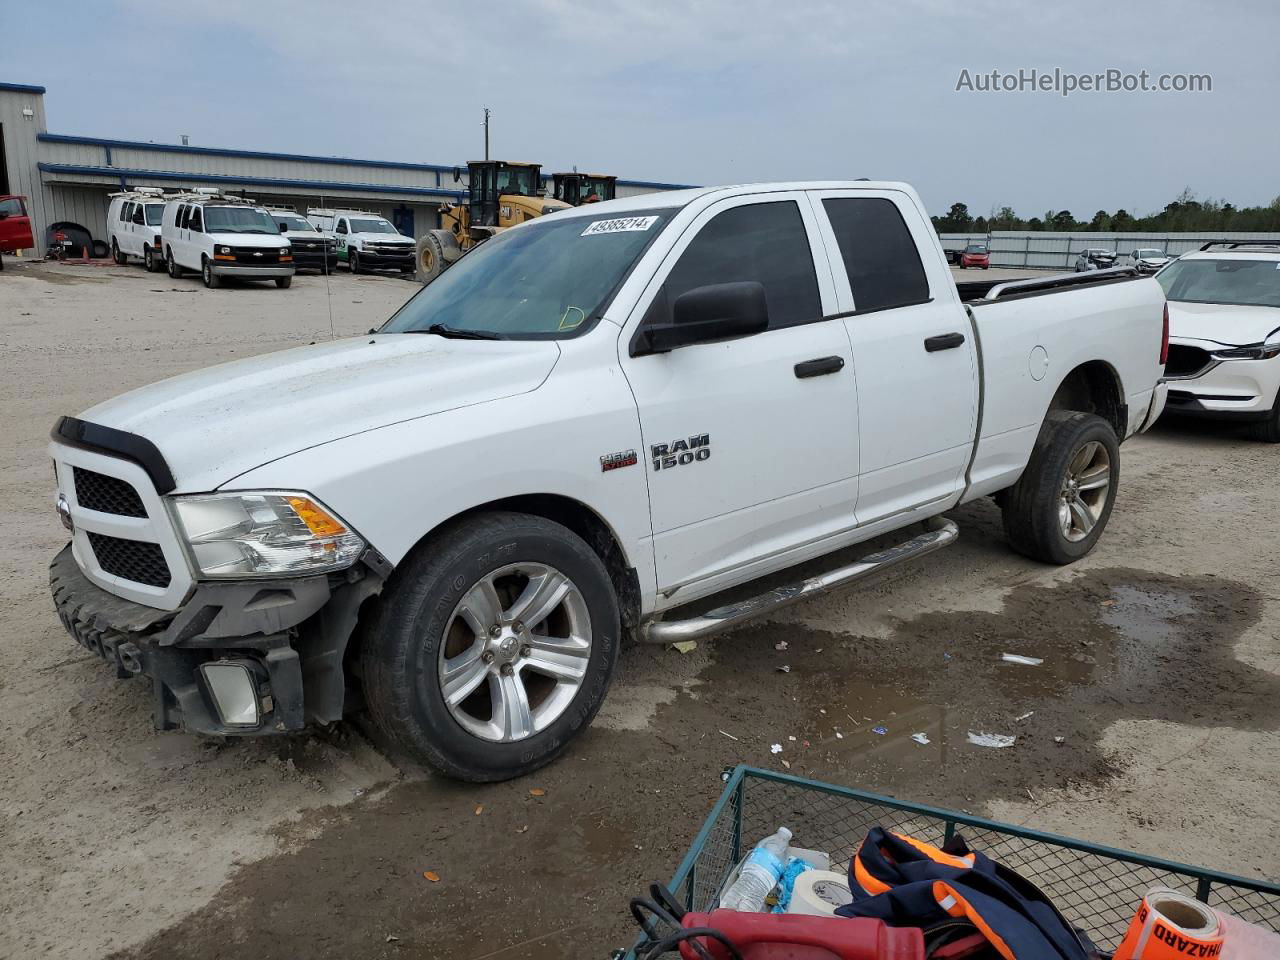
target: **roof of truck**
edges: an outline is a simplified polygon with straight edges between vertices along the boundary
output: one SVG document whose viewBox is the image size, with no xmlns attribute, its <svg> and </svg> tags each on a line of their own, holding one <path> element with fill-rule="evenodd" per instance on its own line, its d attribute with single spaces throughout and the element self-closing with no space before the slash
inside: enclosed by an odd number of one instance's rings
<svg viewBox="0 0 1280 960">
<path fill-rule="evenodd" d="M 762 194 L 789 191 L 836 190 L 851 189 L 904 192 L 914 197 L 914 189 L 904 182 L 859 180 L 827 181 L 801 181 L 754 183 L 693 188 L 655 192 L 582 206 L 556 213 L 557 218 L 576 216 L 599 217 L 602 213 L 665 209 L 684 206 L 700 198 L 718 194 L 733 196 L 758 193 Z"/>
</svg>

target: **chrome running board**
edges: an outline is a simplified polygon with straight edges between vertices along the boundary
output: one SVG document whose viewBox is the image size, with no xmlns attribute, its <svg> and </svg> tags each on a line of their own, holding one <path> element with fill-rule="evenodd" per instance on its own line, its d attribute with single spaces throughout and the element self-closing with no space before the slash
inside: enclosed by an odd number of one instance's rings
<svg viewBox="0 0 1280 960">
<path fill-rule="evenodd" d="M 952 544 L 958 538 L 958 528 L 953 522 L 942 517 L 936 517 L 927 521 L 926 531 L 902 543 L 867 556 L 853 563 L 801 581 L 776 588 L 752 598 L 722 606 L 688 619 L 651 621 L 641 624 L 637 638 L 644 643 L 663 644 L 700 638 L 729 629 L 755 617 L 856 582 L 902 562 L 922 556 Z"/>
</svg>

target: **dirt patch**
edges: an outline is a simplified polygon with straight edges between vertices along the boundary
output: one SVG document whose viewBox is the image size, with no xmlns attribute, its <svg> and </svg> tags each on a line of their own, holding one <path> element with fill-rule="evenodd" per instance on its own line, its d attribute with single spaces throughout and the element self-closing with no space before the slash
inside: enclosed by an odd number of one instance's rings
<svg viewBox="0 0 1280 960">
<path fill-rule="evenodd" d="M 1012 591 L 1001 612 L 961 611 L 905 619 L 885 638 L 851 636 L 773 623 L 745 628 L 713 644 L 698 680 L 657 712 L 648 731 L 592 729 L 558 764 L 524 781 L 481 788 L 432 780 L 395 786 L 380 798 L 310 814 L 299 827 L 311 841 L 242 870 L 209 907 L 124 957 L 161 960 L 178 949 L 195 959 L 245 950 L 262 957 L 287 956 L 302 942 L 321 955 L 463 957 L 603 956 L 632 933 L 624 905 L 652 879 L 667 879 L 720 787 L 716 771 L 741 759 L 804 775 L 978 812 L 989 802 L 1062 788 L 1101 790 L 1127 762 L 1099 745 L 1104 729 L 1121 717 L 1272 729 L 1280 718 L 1280 678 L 1233 659 L 1232 644 L 1260 616 L 1260 598 L 1247 586 L 1212 578 L 1170 578 L 1129 570 L 1102 570 L 1051 588 L 1029 584 Z M 1015 747 L 995 750 L 969 744 L 970 730 L 1016 734 Z M 1044 659 L 1039 667 L 1004 663 L 1005 652 Z M 218 931 L 237 930 L 234 951 Z"/>
</svg>

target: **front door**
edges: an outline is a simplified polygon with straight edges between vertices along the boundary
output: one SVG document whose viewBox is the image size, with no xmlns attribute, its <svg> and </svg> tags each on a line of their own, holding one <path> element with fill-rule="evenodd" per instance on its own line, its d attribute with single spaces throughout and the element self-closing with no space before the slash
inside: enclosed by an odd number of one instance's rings
<svg viewBox="0 0 1280 960">
<path fill-rule="evenodd" d="M 672 303 L 684 292 L 710 284 L 757 281 L 765 288 L 770 323 L 766 331 L 736 339 L 685 346 L 666 353 L 634 356 L 624 340 L 623 362 L 637 403 L 643 438 L 659 589 L 679 599 L 742 580 L 781 554 L 853 527 L 857 485 L 857 401 L 848 336 L 839 320 L 822 319 L 836 310 L 831 272 L 817 244 L 813 212 L 804 193 L 782 192 L 735 198 L 709 207 L 684 233 L 636 306 L 645 323 L 669 323 Z"/>
<path fill-rule="evenodd" d="M 898 191 L 847 190 L 814 192 L 814 207 L 829 248 L 841 255 L 832 258 L 837 294 L 852 347 L 862 413 L 859 428 L 860 462 L 858 521 L 865 524 L 954 496 L 961 490 L 976 431 L 978 380 L 976 347 L 965 312 L 928 223 L 909 195 Z"/>
<path fill-rule="evenodd" d="M 11 252 L 35 246 L 30 222 L 23 197 L 11 196 L 0 199 L 0 251 Z"/>
</svg>

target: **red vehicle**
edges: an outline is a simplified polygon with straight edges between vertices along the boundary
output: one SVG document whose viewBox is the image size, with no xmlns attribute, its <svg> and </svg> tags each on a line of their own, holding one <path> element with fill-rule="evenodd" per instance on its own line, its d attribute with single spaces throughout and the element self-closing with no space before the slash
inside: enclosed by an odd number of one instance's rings
<svg viewBox="0 0 1280 960">
<path fill-rule="evenodd" d="M 964 248 L 959 257 L 959 265 L 962 269 L 969 267 L 978 267 L 989 270 L 990 260 L 988 248 L 980 244 L 970 244 Z"/>
<path fill-rule="evenodd" d="M 25 197 L 13 195 L 0 195 L 0 257 L 6 252 L 11 252 L 35 246 L 30 219 L 27 212 Z"/>
</svg>

